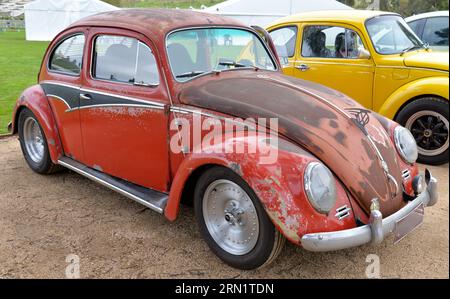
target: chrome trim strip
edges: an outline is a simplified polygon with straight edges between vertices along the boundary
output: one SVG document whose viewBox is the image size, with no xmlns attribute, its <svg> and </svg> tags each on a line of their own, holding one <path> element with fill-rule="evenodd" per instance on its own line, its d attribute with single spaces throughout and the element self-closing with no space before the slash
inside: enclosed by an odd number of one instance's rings
<svg viewBox="0 0 450 299">
<path fill-rule="evenodd" d="M 430 68 L 409 67 L 405 66 L 376 66 L 376 68 L 396 69 L 416 70 L 417 70 L 435 71 L 441 73 L 442 73 L 448 76 L 449 75 L 449 71 L 442 70 L 438 69 Z"/>
<path fill-rule="evenodd" d="M 65 103 L 65 105 L 69 108 L 66 111 L 66 112 L 70 110 L 72 110 L 72 109 L 65 99 L 63 99 L 63 98 L 56 95 L 50 94 L 45 95 L 48 97 L 51 97 L 59 100 Z"/>
<path fill-rule="evenodd" d="M 80 90 L 81 92 L 98 94 L 100 95 L 109 96 L 114 98 L 118 98 L 122 99 L 151 105 L 161 107 L 165 107 L 165 104 L 157 102 L 149 101 L 141 99 L 125 96 L 116 94 L 99 91 L 90 89 L 82 88 Z"/>
<path fill-rule="evenodd" d="M 199 110 L 195 110 L 187 108 L 179 107 L 174 107 L 174 106 L 170 108 L 170 111 L 174 113 L 186 114 L 190 114 L 190 113 L 194 114 L 198 114 L 207 117 L 215 119 L 223 120 L 223 121 L 236 124 L 241 125 L 248 128 L 252 130 L 256 130 L 256 127 L 247 123 L 234 120 L 233 118 L 229 118 L 212 114 L 203 112 L 204 111 Z"/>
<path fill-rule="evenodd" d="M 79 110 L 83 110 L 96 108 L 109 107 L 123 107 L 142 108 L 151 109 L 164 110 L 164 107 L 154 106 L 147 105 L 131 104 L 98 104 L 94 105 L 90 105 L 82 106 L 75 108 L 67 110 L 66 112 Z"/>
<path fill-rule="evenodd" d="M 161 214 L 164 212 L 162 208 L 156 206 L 138 197 L 107 182 L 99 178 L 80 169 L 63 161 L 59 160 L 58 159 L 58 164 L 59 164 L 67 168 L 76 172 L 81 175 L 86 177 L 100 184 L 129 198 Z"/>
<path fill-rule="evenodd" d="M 310 61 L 306 56 L 304 60 L 296 60 L 292 62 L 301 64 L 302 63 L 310 65 L 318 64 L 322 65 L 325 64 L 329 64 L 341 66 L 358 66 L 362 67 L 371 68 L 375 69 L 375 65 L 360 64 L 356 63 L 351 63 L 327 61 L 318 61 L 311 59 Z M 356 59 L 340 58 L 341 59 L 344 61 L 354 60 Z M 332 58 L 325 58 L 328 59 L 334 59 Z M 365 58 L 364 61 L 366 61 Z"/>
</svg>

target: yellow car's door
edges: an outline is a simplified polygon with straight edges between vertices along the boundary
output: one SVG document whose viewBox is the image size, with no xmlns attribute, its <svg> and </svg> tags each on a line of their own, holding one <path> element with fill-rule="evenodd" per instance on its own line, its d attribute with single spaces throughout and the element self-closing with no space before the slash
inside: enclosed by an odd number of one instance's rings
<svg viewBox="0 0 450 299">
<path fill-rule="evenodd" d="M 325 23 L 304 23 L 299 27 L 298 48 L 297 54 L 293 63 L 293 75 L 299 78 L 319 83 L 342 92 L 351 97 L 369 109 L 373 109 L 373 86 L 375 66 L 373 60 L 370 56 L 367 45 L 362 41 L 361 36 L 356 29 L 341 24 Z"/>
</svg>

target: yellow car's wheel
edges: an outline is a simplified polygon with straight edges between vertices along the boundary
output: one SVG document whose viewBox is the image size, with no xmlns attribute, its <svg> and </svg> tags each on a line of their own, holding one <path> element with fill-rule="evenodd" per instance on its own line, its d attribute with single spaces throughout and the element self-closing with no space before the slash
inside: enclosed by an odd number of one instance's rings
<svg viewBox="0 0 450 299">
<path fill-rule="evenodd" d="M 411 131 L 418 145 L 419 157 L 418 162 L 433 165 L 439 165 L 449 162 L 449 107 L 448 102 L 439 98 L 431 97 L 425 97 L 416 100 L 410 103 L 403 108 L 398 115 L 396 121 Z"/>
</svg>

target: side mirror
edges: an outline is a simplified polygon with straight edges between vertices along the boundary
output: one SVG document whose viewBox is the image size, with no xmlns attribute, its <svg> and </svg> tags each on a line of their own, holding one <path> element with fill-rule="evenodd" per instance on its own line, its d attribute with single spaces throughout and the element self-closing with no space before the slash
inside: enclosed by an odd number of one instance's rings
<svg viewBox="0 0 450 299">
<path fill-rule="evenodd" d="M 369 51 L 363 48 L 360 48 L 359 50 L 359 54 L 358 58 L 361 59 L 367 59 L 367 60 L 371 58 L 371 55 Z"/>
</svg>

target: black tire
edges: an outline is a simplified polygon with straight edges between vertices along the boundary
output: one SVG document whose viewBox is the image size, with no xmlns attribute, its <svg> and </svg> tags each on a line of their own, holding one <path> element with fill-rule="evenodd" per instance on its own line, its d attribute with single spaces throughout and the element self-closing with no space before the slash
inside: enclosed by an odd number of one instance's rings
<svg viewBox="0 0 450 299">
<path fill-rule="evenodd" d="M 263 267 L 271 263 L 281 252 L 285 242 L 285 238 L 275 227 L 269 218 L 255 193 L 241 177 L 229 169 L 222 167 L 215 167 L 209 169 L 202 174 L 196 185 L 194 197 L 194 204 L 195 214 L 201 233 L 211 250 L 223 261 L 227 264 L 235 268 L 243 270 L 250 270 Z M 203 213 L 203 199 L 205 192 L 210 184 L 218 180 L 227 180 L 236 184 L 245 191 L 251 200 L 255 208 L 259 223 L 259 236 L 256 244 L 250 252 L 244 255 L 235 255 L 228 252 L 221 248 L 212 237 L 207 227 Z"/>
<path fill-rule="evenodd" d="M 448 144 L 449 138 L 448 134 L 449 112 L 449 102 L 436 97 L 425 97 L 415 100 L 408 104 L 401 110 L 396 118 L 397 122 L 411 131 L 418 142 L 419 153 L 418 162 L 420 163 L 432 165 L 441 165 L 449 162 L 449 149 Z M 418 120 L 421 118 L 430 116 L 434 120 L 432 127 L 434 126 L 434 121 L 439 122 L 437 114 L 445 118 L 445 121 L 440 121 L 444 126 L 439 129 L 439 139 L 436 140 L 437 144 L 442 144 L 441 148 L 433 142 L 430 146 L 429 137 L 424 137 L 417 126 L 419 125 Z M 418 118 L 418 115 L 425 111 L 431 111 L 434 115 L 426 114 Z M 436 138 L 436 133 L 432 133 L 431 138 Z M 447 138 L 443 137 L 446 132 Z M 427 122 L 425 126 L 429 126 Z M 438 147 L 435 150 L 434 147 Z"/>
<path fill-rule="evenodd" d="M 55 165 L 52 161 L 50 157 L 47 141 L 45 134 L 43 130 L 36 117 L 31 110 L 25 108 L 20 112 L 18 122 L 18 130 L 20 143 L 23 154 L 27 163 L 32 170 L 37 173 L 42 174 L 49 174 L 53 173 L 59 169 L 58 165 Z M 42 133 L 44 149 L 42 161 L 37 162 L 31 158 L 29 153 L 25 144 L 24 131 L 24 126 L 25 120 L 30 119 L 28 118 L 33 118 L 37 123 Z"/>
</svg>

